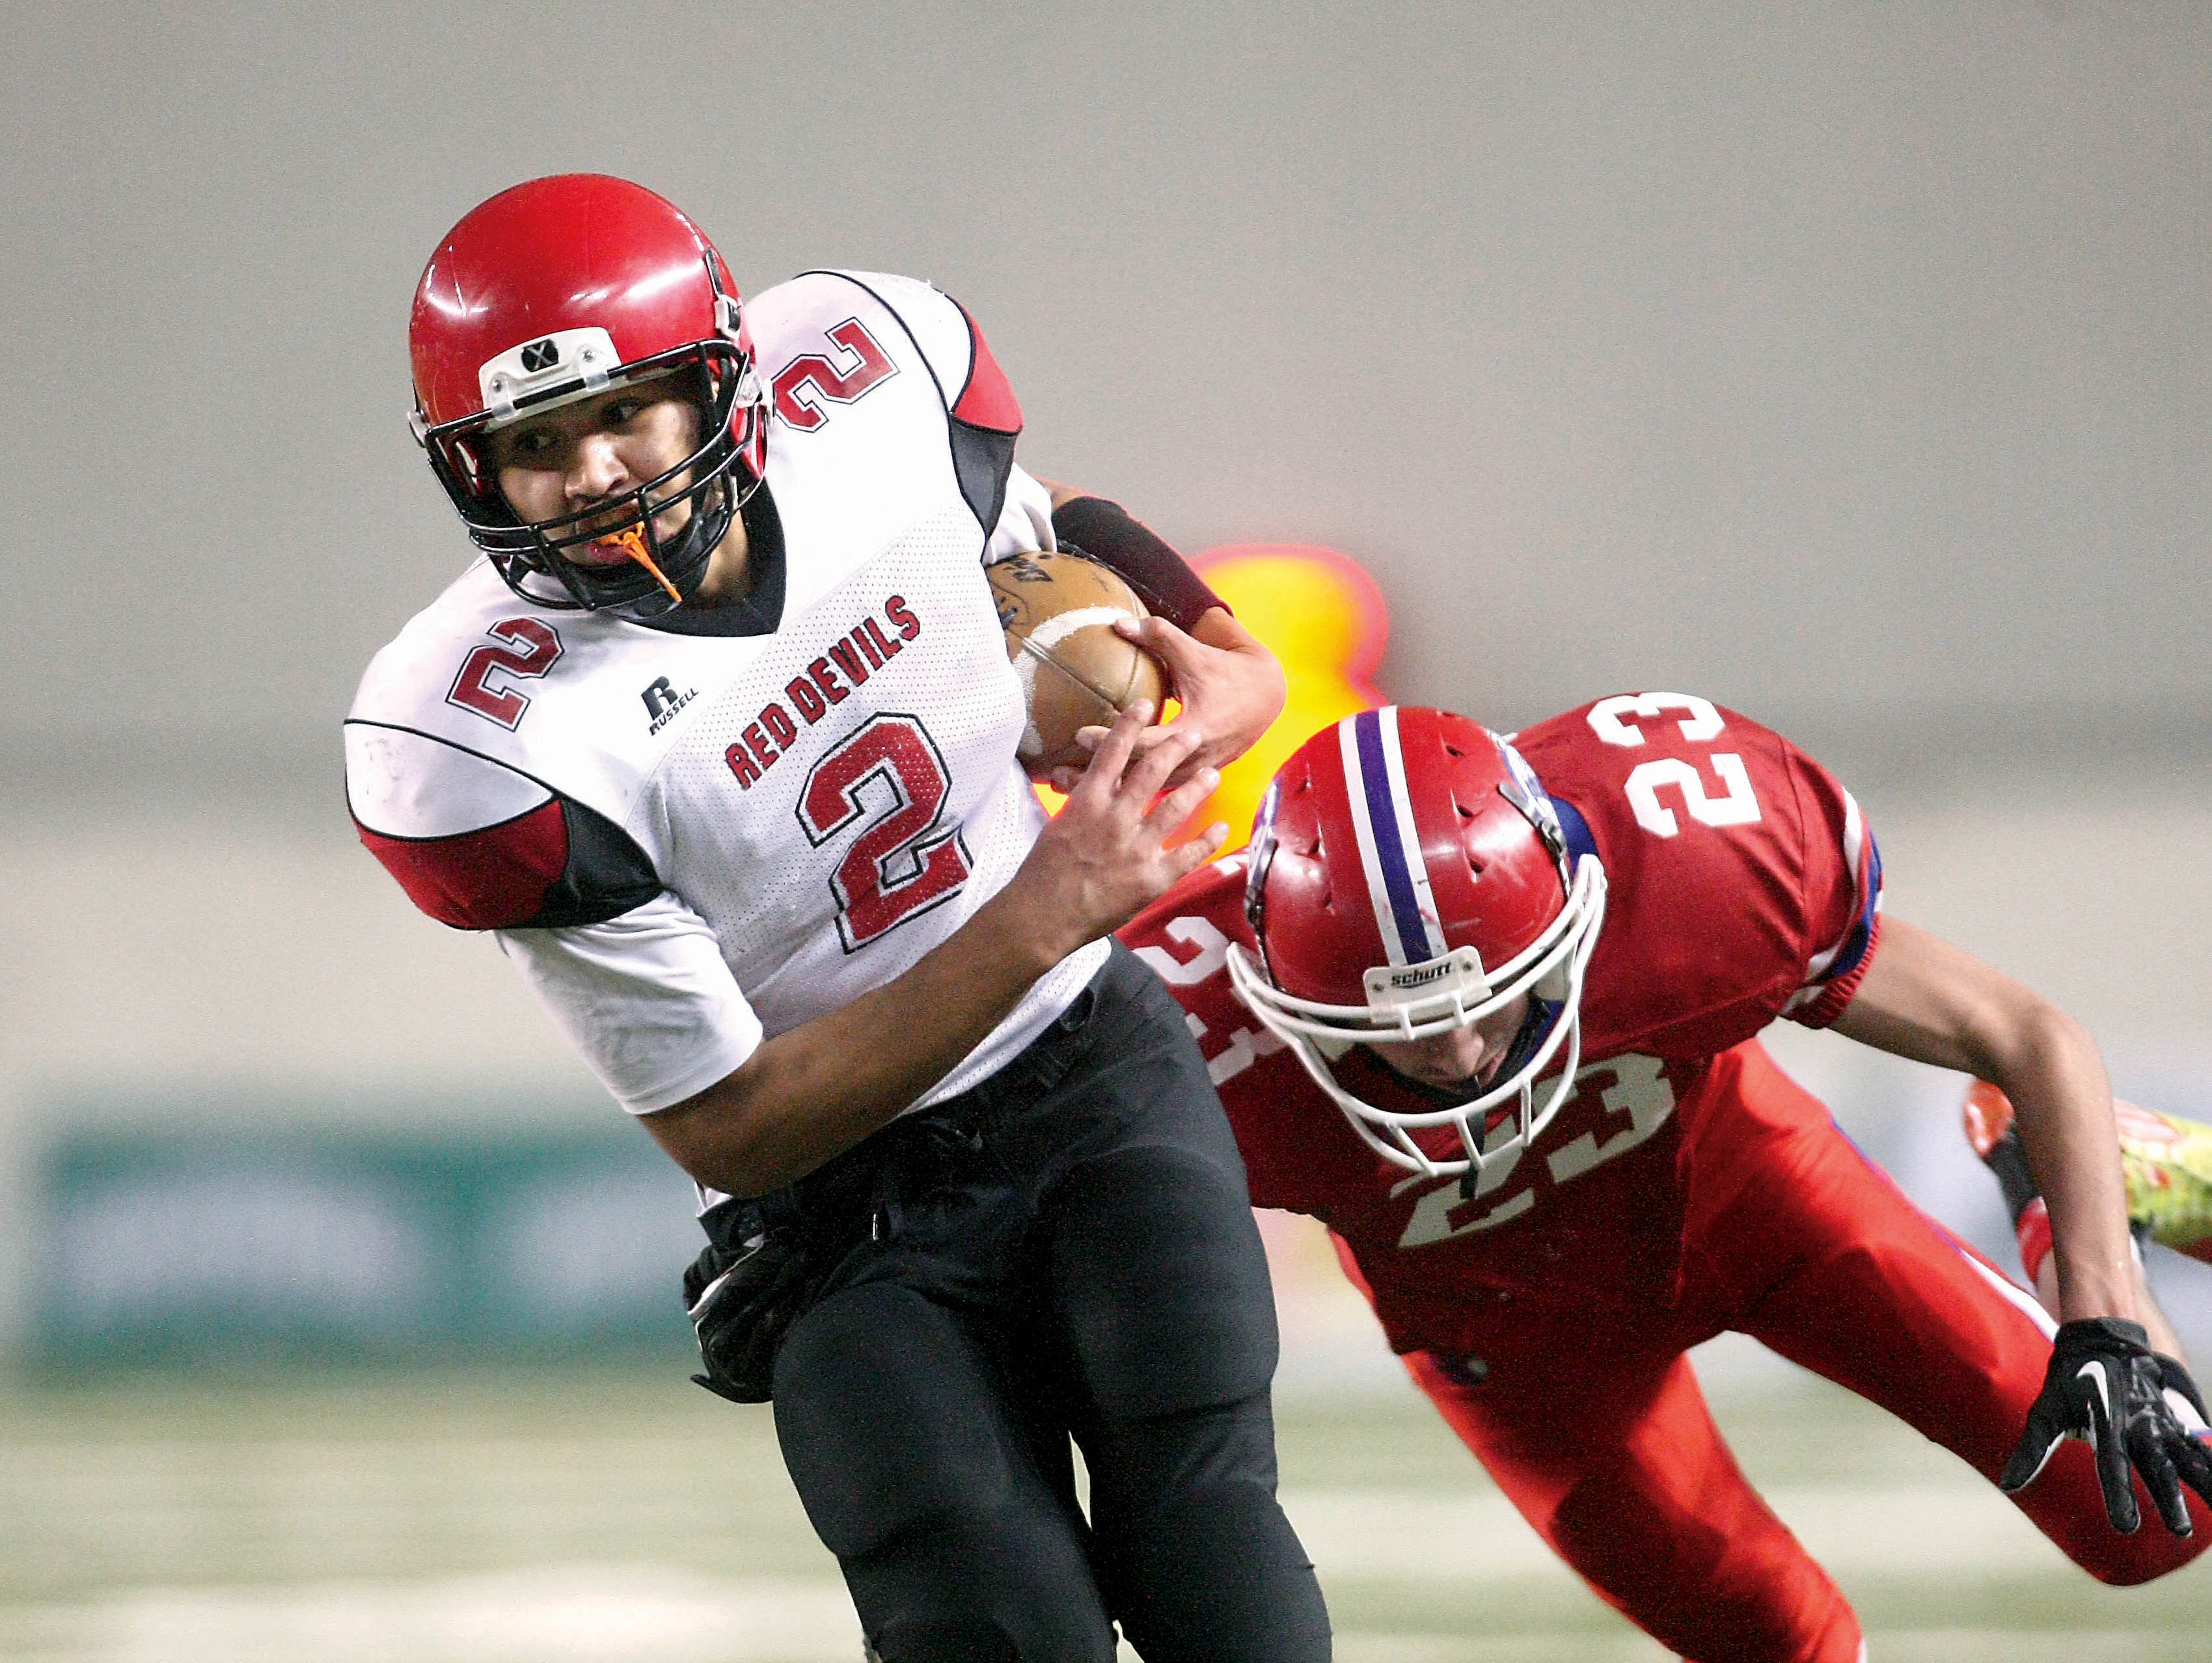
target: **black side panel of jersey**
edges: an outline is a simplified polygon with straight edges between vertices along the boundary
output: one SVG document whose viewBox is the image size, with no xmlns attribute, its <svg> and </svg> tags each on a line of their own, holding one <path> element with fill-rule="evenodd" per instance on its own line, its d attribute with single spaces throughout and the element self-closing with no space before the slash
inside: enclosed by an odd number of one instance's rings
<svg viewBox="0 0 2212 1663">
<path fill-rule="evenodd" d="M 568 845 L 568 858 L 560 878 L 548 889 L 538 911 L 517 927 L 550 928 L 606 921 L 627 913 L 654 898 L 665 888 L 645 852 L 618 825 L 581 804 L 562 797 L 561 805 Z"/>
<path fill-rule="evenodd" d="M 1017 435 L 974 425 L 955 417 L 947 418 L 953 462 L 963 498 L 977 517 L 987 541 L 994 531 L 1002 511 L 1013 462 Z"/>
<path fill-rule="evenodd" d="M 972 320 L 957 301 L 950 302 L 969 325 L 971 351 L 969 385 L 950 393 L 903 315 L 878 292 L 847 271 L 819 270 L 800 274 L 835 276 L 861 289 L 885 310 L 906 334 L 946 410 L 951 453 L 963 498 L 978 519 L 988 546 L 1004 505 L 1020 422 L 1018 408 Z M 990 395 L 970 405 L 979 369 L 988 373 Z M 1008 431 L 963 419 L 962 410 L 979 417 L 1001 419 Z"/>
</svg>

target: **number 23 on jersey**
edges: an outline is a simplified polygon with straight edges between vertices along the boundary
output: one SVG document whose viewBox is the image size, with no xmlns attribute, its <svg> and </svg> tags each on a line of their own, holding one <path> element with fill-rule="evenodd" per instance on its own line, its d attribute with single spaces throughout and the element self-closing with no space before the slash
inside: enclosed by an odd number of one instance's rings
<svg viewBox="0 0 2212 1663">
<path fill-rule="evenodd" d="M 1713 828 L 1759 822 L 1762 814 L 1741 756 L 1733 751 L 1709 751 L 1705 759 L 1723 790 L 1717 797 L 1708 792 L 1705 779 L 1692 762 L 1680 757 L 1655 758 L 1640 762 L 1628 774 L 1623 788 L 1638 825 L 1661 838 L 1673 838 L 1682 831 L 1679 816 L 1662 798 L 1662 791 L 1674 789 L 1692 821 Z M 1668 711 L 1682 711 L 1678 725 L 1682 737 L 1692 743 L 1709 743 L 1723 733 L 1725 723 L 1714 705 L 1699 696 L 1662 692 L 1608 697 L 1592 706 L 1586 719 L 1596 736 L 1607 745 L 1634 749 L 1647 743 L 1643 729 L 1628 718 L 1656 719 Z"/>
</svg>

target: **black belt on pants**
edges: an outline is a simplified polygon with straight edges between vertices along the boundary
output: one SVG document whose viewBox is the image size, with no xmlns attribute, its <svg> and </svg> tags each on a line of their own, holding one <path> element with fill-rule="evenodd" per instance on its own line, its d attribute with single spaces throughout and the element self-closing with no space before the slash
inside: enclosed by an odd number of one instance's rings
<svg viewBox="0 0 2212 1663">
<path fill-rule="evenodd" d="M 1016 1057 L 968 1089 L 933 1104 L 908 1112 L 792 1184 L 756 1198 L 723 1199 L 701 1215 L 701 1224 L 715 1245 L 732 1253 L 766 1231 L 799 1233 L 822 1248 L 838 1248 L 896 1234 L 902 1202 L 975 1162 L 989 1157 L 990 1148 L 1016 1132 L 1023 1114 L 1067 1075 L 1100 1035 L 1092 1029 L 1102 1004 L 1127 1001 L 1156 981 L 1139 960 L 1117 940 L 1105 965 Z"/>
</svg>

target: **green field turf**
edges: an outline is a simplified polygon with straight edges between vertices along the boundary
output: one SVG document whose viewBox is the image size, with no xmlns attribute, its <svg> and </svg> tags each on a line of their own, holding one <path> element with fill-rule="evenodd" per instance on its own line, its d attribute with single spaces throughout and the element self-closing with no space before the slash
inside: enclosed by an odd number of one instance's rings
<svg viewBox="0 0 2212 1663">
<path fill-rule="evenodd" d="M 135 1383 L 0 1394 L 0 1658 L 68 1663 L 854 1663 L 858 1636 L 831 1563 L 815 1543 L 779 1466 L 769 1411 L 721 1405 L 670 1368 L 301 1378 L 281 1384 Z M 2135 1591 L 2105 1590 L 2074 1569 L 1962 1466 L 1853 1399 L 1812 1382 L 1723 1398 L 1719 1410 L 1748 1472 L 1852 1597 L 1869 1628 L 1873 1663 L 2212 1662 L 2212 1563 Z M 1296 1397 L 1280 1412 L 1285 1499 L 1323 1573 L 1346 1663 L 1487 1663 L 1487 1660 L 1647 1660 L 1662 1657 L 1555 1566 L 1449 1436 L 1408 1399 Z"/>
</svg>

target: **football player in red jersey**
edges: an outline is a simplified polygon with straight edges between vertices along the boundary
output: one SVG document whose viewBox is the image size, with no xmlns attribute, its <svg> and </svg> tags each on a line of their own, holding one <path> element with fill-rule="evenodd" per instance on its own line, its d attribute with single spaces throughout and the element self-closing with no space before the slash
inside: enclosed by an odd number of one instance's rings
<svg viewBox="0 0 2212 1663">
<path fill-rule="evenodd" d="M 1701 698 L 1656 693 L 1605 698 L 1506 738 L 1447 712 L 1396 707 L 1356 714 L 1312 737 L 1274 777 L 1249 851 L 1196 871 L 1121 932 L 1176 989 L 1228 1104 L 1256 1202 L 1322 1218 L 1413 1378 L 1538 1532 L 1602 1597 L 1685 1658 L 1856 1663 L 1863 1641 L 1849 1605 L 1742 1478 L 1705 1408 L 1686 1350 L 1733 1329 L 1883 1405 L 2001 1484 L 2042 1531 L 2100 1580 L 2131 1583 L 2164 1574 L 2203 1550 L 2212 1487 L 2202 1401 L 2131 1254 L 2108 1083 L 2087 1032 L 2026 989 L 1929 933 L 1879 913 L 1880 859 L 1854 802 L 1828 774 L 1778 736 Z M 2048 1199 L 2063 1323 L 1908 1202 L 1769 1058 L 1754 1036 L 1781 1016 L 2000 1084 Z"/>
<path fill-rule="evenodd" d="M 482 555 L 371 665 L 346 725 L 349 798 L 363 841 L 430 916 L 496 938 L 610 1091 L 698 1182 L 709 1246 L 685 1285 L 711 1387 L 745 1401 L 775 1398 L 779 1443 L 812 1524 L 841 1562 L 872 1654 L 890 1663 L 1110 1660 L 1115 1622 L 1150 1659 L 1321 1663 L 1330 1645 L 1318 1584 L 1274 1497 L 1273 1302 L 1232 1138 L 1178 1010 L 1109 932 L 1218 845 L 1218 828 L 1178 851 L 1163 842 L 1282 706 L 1280 669 L 1170 549 L 1111 503 L 1039 482 L 1014 464 L 1020 408 L 972 319 L 929 284 L 884 273 L 814 270 L 742 301 L 718 251 L 672 204 L 625 180 L 578 174 L 531 181 L 481 203 L 441 239 L 418 287 L 411 328 L 417 439 Z M 1016 758 L 1026 718 L 983 567 L 1065 542 L 1114 567 L 1152 605 L 1145 635 L 1185 697 L 1185 719 L 1154 733 L 1125 716 L 1050 825 Z M 1093 1482 L 1089 1516 L 1077 1506 L 1071 1435 Z"/>
</svg>

